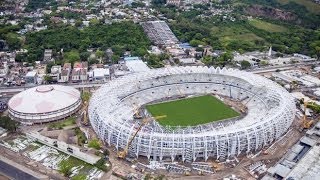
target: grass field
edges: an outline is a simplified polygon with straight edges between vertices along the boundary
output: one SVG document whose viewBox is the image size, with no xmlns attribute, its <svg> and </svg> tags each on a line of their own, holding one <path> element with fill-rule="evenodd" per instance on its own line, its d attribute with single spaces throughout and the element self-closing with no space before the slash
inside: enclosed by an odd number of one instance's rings
<svg viewBox="0 0 320 180">
<path fill-rule="evenodd" d="M 287 28 L 286 28 L 282 26 L 270 23 L 260 20 L 256 19 L 251 19 L 253 20 L 249 20 L 249 24 L 259 29 L 260 29 L 270 32 L 283 32 L 287 31 Z"/>
<path fill-rule="evenodd" d="M 49 128 L 58 129 L 63 129 L 63 127 L 70 126 L 76 124 L 76 118 L 74 117 L 70 117 L 65 120 L 58 121 L 50 123 L 48 125 Z"/>
<path fill-rule="evenodd" d="M 149 105 L 145 106 L 149 113 L 151 113 L 153 117 L 166 115 L 167 116 L 158 120 L 159 124 L 165 126 L 167 125 L 172 126 L 193 126 L 221 120 L 234 117 L 239 116 L 239 113 L 234 110 L 226 105 L 218 99 L 210 95 L 201 96 L 173 101 L 156 104 Z"/>
<path fill-rule="evenodd" d="M 260 37 L 253 33 L 245 27 L 241 26 L 238 26 L 222 27 L 215 26 L 211 28 L 211 33 L 214 35 L 219 35 L 219 40 L 221 44 L 225 47 L 229 45 L 228 44 L 235 42 L 233 41 L 238 41 L 245 42 L 253 44 L 256 40 L 264 41 L 264 39 Z"/>
</svg>

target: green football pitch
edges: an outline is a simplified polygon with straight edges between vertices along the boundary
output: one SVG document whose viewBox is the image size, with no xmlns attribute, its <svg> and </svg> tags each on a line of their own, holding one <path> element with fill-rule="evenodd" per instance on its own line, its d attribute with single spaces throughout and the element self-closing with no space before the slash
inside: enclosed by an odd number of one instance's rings
<svg viewBox="0 0 320 180">
<path fill-rule="evenodd" d="M 146 106 L 146 108 L 153 117 L 161 117 L 157 120 L 160 125 L 167 126 L 193 126 L 221 120 L 230 118 L 235 117 L 240 115 L 239 113 L 231 108 L 215 97 L 210 95 L 189 98 L 155 104 L 151 104 Z"/>
</svg>

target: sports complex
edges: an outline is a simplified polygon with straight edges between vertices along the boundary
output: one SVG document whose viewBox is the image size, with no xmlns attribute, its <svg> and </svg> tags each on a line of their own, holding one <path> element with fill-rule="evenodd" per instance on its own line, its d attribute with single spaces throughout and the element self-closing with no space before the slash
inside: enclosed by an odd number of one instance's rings
<svg viewBox="0 0 320 180">
<path fill-rule="evenodd" d="M 15 120 L 27 125 L 38 124 L 59 120 L 69 116 L 73 114 L 79 110 L 81 105 L 81 99 L 80 92 L 76 89 L 72 87 L 59 85 L 43 85 L 34 87 L 21 92 L 17 94 L 10 99 L 8 103 L 9 116 Z"/>
<path fill-rule="evenodd" d="M 129 147 L 129 154 L 136 157 L 143 156 L 149 159 L 162 160 L 166 159 L 187 161 L 206 160 L 210 158 L 222 160 L 244 154 L 254 153 L 271 144 L 286 132 L 294 119 L 296 109 L 294 101 L 290 94 L 283 88 L 277 84 L 261 76 L 239 70 L 189 66 L 187 67 L 176 67 L 156 69 L 145 72 L 135 73 L 118 78 L 104 85 L 94 93 L 89 105 L 89 118 L 94 129 L 101 139 L 118 150 L 124 149 L 130 141 L 134 137 Z M 147 124 L 143 123 L 145 119 L 150 119 Z"/>
</svg>

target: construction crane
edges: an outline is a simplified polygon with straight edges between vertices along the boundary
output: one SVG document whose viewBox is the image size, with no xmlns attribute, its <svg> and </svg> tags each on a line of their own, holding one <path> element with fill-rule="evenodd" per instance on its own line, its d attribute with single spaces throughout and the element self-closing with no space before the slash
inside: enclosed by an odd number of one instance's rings
<svg viewBox="0 0 320 180">
<path fill-rule="evenodd" d="M 134 109 L 134 118 L 136 119 L 140 119 L 143 117 L 140 115 L 139 108 L 139 107 L 134 104 L 136 103 L 133 103 Z"/>
<path fill-rule="evenodd" d="M 314 120 L 307 120 L 306 109 L 307 111 L 307 106 L 309 105 L 309 101 L 305 101 L 303 98 L 304 111 L 303 122 L 303 128 L 305 129 L 309 129 L 312 125 L 314 122 Z"/>
<path fill-rule="evenodd" d="M 129 140 L 127 144 L 123 150 L 118 152 L 117 156 L 119 156 L 117 157 L 123 159 L 127 156 L 129 148 L 134 139 L 138 133 L 143 127 L 144 126 L 148 124 L 153 118 L 152 117 L 147 117 L 145 118 L 144 118 L 139 126 L 135 132 Z M 159 119 L 167 117 L 166 115 L 161 115 L 163 116 L 158 116 L 154 117 L 154 119 L 158 120 Z"/>
</svg>

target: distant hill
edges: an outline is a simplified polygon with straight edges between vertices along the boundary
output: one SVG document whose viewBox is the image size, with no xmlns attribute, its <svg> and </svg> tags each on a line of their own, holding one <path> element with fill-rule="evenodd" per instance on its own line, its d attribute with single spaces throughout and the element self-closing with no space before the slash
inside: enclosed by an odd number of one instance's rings
<svg viewBox="0 0 320 180">
<path fill-rule="evenodd" d="M 245 0 L 241 2 L 242 6 L 241 7 L 244 13 L 251 15 L 255 17 L 262 17 L 275 20 L 289 21 L 302 26 L 309 28 L 316 29 L 320 27 L 320 4 L 315 3 L 311 0 Z M 240 3 L 240 0 L 235 0 L 234 3 Z"/>
</svg>

